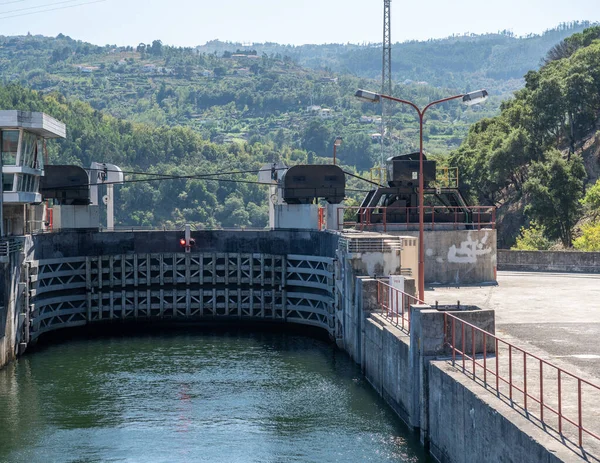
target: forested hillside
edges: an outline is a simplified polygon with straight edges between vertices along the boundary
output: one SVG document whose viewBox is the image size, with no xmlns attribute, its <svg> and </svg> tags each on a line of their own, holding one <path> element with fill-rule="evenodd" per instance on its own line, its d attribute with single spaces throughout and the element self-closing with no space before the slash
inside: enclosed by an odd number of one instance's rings
<svg viewBox="0 0 600 463">
<path fill-rule="evenodd" d="M 206 141 L 191 129 L 179 127 L 173 128 L 161 127 L 157 128 L 116 119 L 92 108 L 87 103 L 69 102 L 59 94 L 43 96 L 36 92 L 14 85 L 0 87 L 0 107 L 46 112 L 67 123 L 68 139 L 49 142 L 50 159 L 51 163 L 73 163 L 88 166 L 91 161 L 111 162 L 122 167 L 128 180 L 139 180 L 116 188 L 116 215 L 118 224 L 154 226 L 180 224 L 186 221 L 213 226 L 265 226 L 267 222 L 266 192 L 260 185 L 196 179 L 185 179 L 145 182 L 147 175 L 136 175 L 132 172 L 187 176 L 194 175 L 206 176 L 212 173 L 257 169 L 262 163 L 280 157 L 272 145 L 252 144 L 240 144 L 221 145 Z M 248 176 L 231 174 L 227 179 L 240 179 Z"/>
<path fill-rule="evenodd" d="M 480 88 L 489 88 L 502 93 L 513 91 L 522 86 L 522 76 L 528 71 L 539 67 L 541 60 L 552 47 L 563 39 L 592 25 L 586 21 L 563 24 L 540 35 L 532 34 L 526 37 L 516 37 L 509 31 L 483 35 L 467 34 L 440 39 L 395 43 L 392 47 L 392 72 L 394 81 L 400 83 L 409 80 L 416 82 L 426 81 L 429 85 L 469 90 Z M 296 46 L 267 43 L 251 46 L 260 54 L 287 56 L 297 64 L 316 69 L 327 69 L 335 72 L 377 79 L 381 79 L 381 44 L 367 44 L 363 45 L 343 44 L 309 45 Z M 222 42 L 215 40 L 197 48 L 199 52 L 221 54 L 243 46 L 241 44 Z"/>
<path fill-rule="evenodd" d="M 515 94 L 514 98 L 501 104 L 501 115 L 490 119 L 486 118 L 473 125 L 465 142 L 450 156 L 450 163 L 459 167 L 463 184 L 479 203 L 499 205 L 501 245 L 509 245 L 513 243 L 521 225 L 528 223 L 532 226 L 523 230 L 517 245 L 526 248 L 550 248 L 556 239 L 563 247 L 570 247 L 575 236 L 575 246 L 584 249 L 594 248 L 589 243 L 596 237 L 596 247 L 600 248 L 600 223 L 596 221 L 600 205 L 600 183 L 592 188 L 600 173 L 600 135 L 599 128 L 600 102 L 600 27 L 593 27 L 570 37 L 553 48 L 548 55 L 546 64 L 538 71 L 530 71 L 525 75 L 526 87 Z"/>
<path fill-rule="evenodd" d="M 0 107 L 45 111 L 67 123 L 69 139 L 50 144 L 52 160 L 88 166 L 91 161 L 109 161 L 122 167 L 131 181 L 145 179 L 141 172 L 189 176 L 242 171 L 217 181 L 214 177 L 128 183 L 118 189 L 117 222 L 122 225 L 168 225 L 188 221 L 213 226 L 265 226 L 267 221 L 266 193 L 250 172 L 265 163 L 281 160 L 289 164 L 326 161 L 331 156 L 334 137 L 344 137 L 337 154 L 344 166 L 364 173 L 381 159 L 382 149 L 374 134 L 381 131 L 379 106 L 362 103 L 352 97 L 357 88 L 379 89 L 371 61 L 382 50 L 369 46 L 335 45 L 288 47 L 272 44 L 249 47 L 211 41 L 214 50 L 169 47 L 158 41 L 133 47 L 95 46 L 60 35 L 54 38 L 36 36 L 0 37 Z M 500 205 L 500 244 L 512 245 L 521 225 L 536 220 L 531 231 L 545 247 L 558 240 L 568 247 L 583 228 L 593 226 L 592 198 L 582 202 L 585 182 L 598 176 L 598 144 L 594 136 L 600 98 L 597 47 L 598 28 L 590 28 L 561 42 L 561 38 L 584 26 L 578 23 L 522 39 L 503 34 L 400 44 L 395 52 L 404 54 L 394 61 L 397 68 L 393 94 L 420 104 L 487 84 L 492 97 L 485 105 L 468 108 L 452 101 L 429 110 L 424 135 L 426 151 L 443 162 L 459 166 L 461 180 L 475 202 Z M 385 139 L 385 155 L 404 153 L 417 149 L 418 129 L 412 108 L 391 104 L 390 130 Z M 519 78 L 516 69 L 535 69 L 546 59 L 548 64 Z M 510 100 L 508 90 L 522 86 L 526 86 Z M 353 178 L 352 189 L 366 188 Z M 232 183 L 231 178 L 250 183 Z"/>
<path fill-rule="evenodd" d="M 380 160 L 382 150 L 371 135 L 381 132 L 378 106 L 361 105 L 351 97 L 358 87 L 376 89 L 380 86 L 381 47 L 366 45 L 310 45 L 295 47 L 273 44 L 260 44 L 250 47 L 230 43 L 212 42 L 196 49 L 166 46 L 159 40 L 133 47 L 97 46 L 59 35 L 55 38 L 36 36 L 0 37 L 0 79 L 5 83 L 17 83 L 44 93 L 58 92 L 69 98 L 88 102 L 93 108 L 122 119 L 157 126 L 188 126 L 205 139 L 218 143 L 271 142 L 278 148 L 300 149 L 318 156 L 328 156 L 332 150 L 331 141 L 341 135 L 345 141 L 338 154 L 343 161 L 364 171 Z M 425 42 L 412 42 L 394 45 L 394 94 L 421 104 L 448 95 L 485 87 L 493 97 L 482 107 L 468 109 L 455 103 L 435 107 L 429 114 L 424 135 L 428 153 L 446 154 L 461 143 L 472 123 L 497 113 L 501 101 L 509 96 L 511 91 L 522 86 L 522 72 L 513 70 L 536 68 L 548 50 L 565 36 L 582 28 L 584 23 L 573 23 L 529 38 L 515 38 L 508 33 L 478 36 L 463 36 Z M 417 142 L 415 118 L 410 108 L 393 104 L 385 155 L 414 151 Z"/>
</svg>

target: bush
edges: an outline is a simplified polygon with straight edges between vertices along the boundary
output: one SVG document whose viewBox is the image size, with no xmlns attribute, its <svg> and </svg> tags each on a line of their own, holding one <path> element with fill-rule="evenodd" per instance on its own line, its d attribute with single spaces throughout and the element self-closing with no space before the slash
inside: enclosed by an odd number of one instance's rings
<svg viewBox="0 0 600 463">
<path fill-rule="evenodd" d="M 536 250 L 549 250 L 553 243 L 545 237 L 545 228 L 534 222 L 532 222 L 529 228 L 521 227 L 520 234 L 516 240 L 516 244 L 510 249 L 515 250 L 525 250 L 529 251 Z"/>
<path fill-rule="evenodd" d="M 575 239 L 573 244 L 575 249 L 582 251 L 600 251 L 600 222 L 592 222 L 586 224 L 582 226 L 582 234 L 579 238 Z"/>
</svg>

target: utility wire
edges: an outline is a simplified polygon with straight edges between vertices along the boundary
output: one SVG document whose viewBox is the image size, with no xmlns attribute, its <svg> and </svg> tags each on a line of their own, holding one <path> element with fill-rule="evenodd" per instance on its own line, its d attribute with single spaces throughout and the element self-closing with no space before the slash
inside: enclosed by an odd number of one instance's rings
<svg viewBox="0 0 600 463">
<path fill-rule="evenodd" d="M 43 4 L 36 6 L 22 8 L 0 12 L 1 15 L 9 13 L 25 11 L 29 10 L 33 10 L 50 6 L 58 5 L 68 3 L 72 3 L 81 0 L 63 0 L 63 1 L 52 3 Z"/>
<path fill-rule="evenodd" d="M 121 182 L 117 181 L 99 183 L 95 185 L 105 185 L 124 184 L 156 181 L 171 180 L 178 180 L 199 179 L 207 181 L 213 181 L 229 183 L 255 184 L 258 185 L 273 185 L 273 183 L 238 179 L 229 179 L 215 178 L 215 176 L 240 173 L 254 173 L 259 172 L 264 169 L 254 169 L 256 170 L 227 172 L 219 172 L 208 174 L 182 176 L 172 175 L 150 174 L 137 172 L 134 174 L 145 175 L 152 175 L 156 177 L 152 178 L 125 180 Z M 62 190 L 83 188 L 91 186 L 92 184 L 87 183 L 85 184 L 58 186 L 46 188 L 43 190 Z M 370 190 L 352 189 L 346 189 L 346 191 L 368 192 Z M 88 169 L 92 170 L 105 171 L 102 169 Z M 281 170 L 284 168 L 274 169 Z M 119 172 L 112 170 L 111 172 Z"/>
<path fill-rule="evenodd" d="M 212 176 L 229 175 L 251 173 L 266 172 L 282 170 L 288 169 L 288 167 L 280 167 L 282 168 L 256 169 L 240 171 L 228 171 L 218 172 L 206 174 L 201 174 L 190 176 L 196 178 L 200 178 L 208 176 Z M 125 171 L 105 169 L 98 168 L 94 169 L 90 168 L 82 168 L 87 171 L 108 172 L 113 172 L 126 174 L 131 175 L 142 175 L 162 177 L 186 178 L 189 176 L 182 176 L 153 173 L 133 171 Z"/>
<path fill-rule="evenodd" d="M 51 8 L 40 10 L 24 13 L 14 14 L 16 15 L 1 16 L 9 12 L 0 13 L 0 19 L 5 19 L 17 17 L 26 16 L 39 13 L 52 11 L 66 9 L 86 5 L 97 3 L 105 2 L 107 0 L 96 0 L 92 1 L 89 1 L 73 5 L 63 6 L 61 7 Z M 42 6 L 36 7 L 38 8 L 44 7 Z"/>
<path fill-rule="evenodd" d="M 365 178 L 352 173 L 348 171 L 344 171 L 345 174 L 350 176 L 364 181 L 370 183 L 379 187 L 383 186 L 382 185 L 376 182 L 369 180 Z"/>
</svg>

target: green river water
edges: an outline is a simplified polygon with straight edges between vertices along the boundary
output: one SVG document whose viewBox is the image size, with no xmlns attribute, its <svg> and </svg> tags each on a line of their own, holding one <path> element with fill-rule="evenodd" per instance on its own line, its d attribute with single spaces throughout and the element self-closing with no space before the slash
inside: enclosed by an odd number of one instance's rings
<svg viewBox="0 0 600 463">
<path fill-rule="evenodd" d="M 131 336 L 115 335 L 47 343 L 0 371 L 0 462 L 346 462 L 428 462 L 415 438 L 370 387 L 355 364 L 342 352 L 323 340 L 289 333 L 225 331 L 214 332 L 187 330 L 138 333 Z"/>
</svg>

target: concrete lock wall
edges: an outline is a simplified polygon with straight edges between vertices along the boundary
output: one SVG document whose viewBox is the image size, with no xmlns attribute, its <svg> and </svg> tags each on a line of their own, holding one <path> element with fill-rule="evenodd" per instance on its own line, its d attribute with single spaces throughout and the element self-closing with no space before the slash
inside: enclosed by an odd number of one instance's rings
<svg viewBox="0 0 600 463">
<path fill-rule="evenodd" d="M 13 359 L 43 332 L 64 327 L 85 325 L 90 322 L 115 319 L 212 317 L 298 323 L 321 327 L 334 334 L 333 262 L 338 242 L 338 234 L 313 230 L 237 231 L 195 231 L 191 233 L 196 243 L 187 255 L 179 242 L 185 232 L 101 232 L 89 229 L 35 235 L 24 238 L 23 252 L 11 253 L 9 263 L 0 264 L 0 368 Z M 205 275 L 212 271 L 210 281 Z"/>
<path fill-rule="evenodd" d="M 548 438 L 542 430 L 530 424 L 527 420 L 491 393 L 487 392 L 465 375 L 454 369 L 448 361 L 431 361 L 427 367 L 428 385 L 429 441 L 431 454 L 437 461 L 444 462 L 478 463 L 483 462 L 521 462 L 554 463 L 573 460 L 573 454 L 559 442 Z"/>
<path fill-rule="evenodd" d="M 510 271 L 533 271 L 566 272 L 600 273 L 600 252 L 551 251 L 526 251 L 498 250 L 498 269 Z"/>
<path fill-rule="evenodd" d="M 0 369 L 15 358 L 20 353 L 19 346 L 22 342 L 27 340 L 28 333 L 27 329 L 29 321 L 27 311 L 28 301 L 28 295 L 24 281 L 28 275 L 22 275 L 23 271 L 27 272 L 27 268 L 24 264 L 24 253 L 9 253 L 9 262 L 0 264 L 0 282 L 2 286 L 0 290 Z M 28 249 L 32 243 L 28 240 L 24 240 L 24 248 Z"/>
<path fill-rule="evenodd" d="M 496 230 L 487 229 L 479 230 L 445 230 L 425 231 L 424 235 L 425 259 L 425 284 L 471 284 L 487 282 L 495 282 L 497 261 Z M 395 234 L 418 237 L 418 231 L 402 231 Z"/>
<path fill-rule="evenodd" d="M 33 236 L 35 246 L 28 257 L 34 259 L 47 259 L 69 257 L 120 254 L 138 254 L 168 252 L 179 253 L 183 250 L 178 240 L 184 236 L 184 231 L 148 232 L 139 231 L 133 232 L 100 232 L 93 230 L 77 230 Z M 191 236 L 196 242 L 192 252 L 249 253 L 288 254 L 311 255 L 327 257 L 334 257 L 337 246 L 338 236 L 334 233 L 301 230 L 239 231 L 209 230 L 211 231 L 192 231 Z"/>
<path fill-rule="evenodd" d="M 365 277 L 356 280 L 357 294 L 363 298 L 355 301 L 357 322 L 345 336 L 346 348 L 356 349 L 356 326 L 360 324 L 361 349 L 360 363 L 367 380 L 405 422 L 420 434 L 421 442 L 427 446 L 436 461 L 447 463 L 477 463 L 485 461 L 534 462 L 552 463 L 571 460 L 573 456 L 560 442 L 546 438 L 544 431 L 533 425 L 524 417 L 452 366 L 449 354 L 445 347 L 445 332 L 449 333 L 450 325 L 444 318 L 444 310 L 436 310 L 428 306 L 411 306 L 411 335 L 402 331 L 379 313 L 373 295 L 376 281 Z M 494 311 L 466 310 L 452 313 L 467 322 L 494 333 Z M 484 347 L 480 338 L 475 344 L 475 353 L 483 353 Z M 488 353 L 493 353 L 494 345 L 488 341 L 486 348 Z M 472 345 L 470 334 L 465 331 L 466 344 Z M 454 342 L 461 343 L 460 337 Z"/>
</svg>

